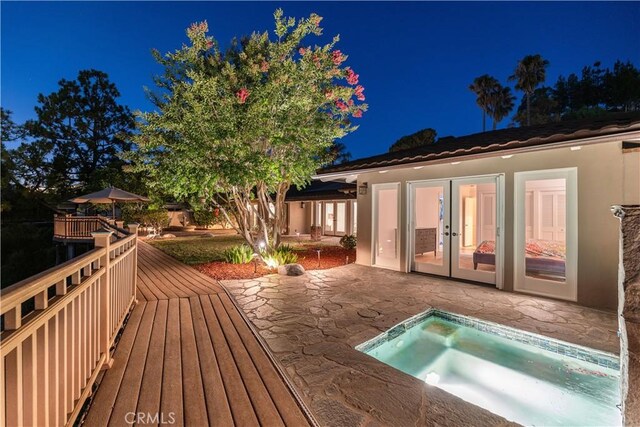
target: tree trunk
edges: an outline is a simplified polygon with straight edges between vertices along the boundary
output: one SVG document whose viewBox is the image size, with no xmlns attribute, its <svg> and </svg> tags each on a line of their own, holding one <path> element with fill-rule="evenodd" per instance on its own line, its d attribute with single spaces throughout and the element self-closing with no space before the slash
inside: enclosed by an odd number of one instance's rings
<svg viewBox="0 0 640 427">
<path fill-rule="evenodd" d="M 527 126 L 530 126 L 531 122 L 530 121 L 530 94 L 528 93 L 525 94 L 526 98 L 526 102 L 527 116 Z"/>
<path fill-rule="evenodd" d="M 482 110 L 482 131 L 485 132 L 486 130 L 486 112 L 483 108 Z"/>
</svg>

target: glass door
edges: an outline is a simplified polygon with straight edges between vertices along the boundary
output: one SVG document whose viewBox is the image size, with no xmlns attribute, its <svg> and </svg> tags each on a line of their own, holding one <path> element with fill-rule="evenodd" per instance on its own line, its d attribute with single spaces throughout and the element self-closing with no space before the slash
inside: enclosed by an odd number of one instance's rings
<svg viewBox="0 0 640 427">
<path fill-rule="evenodd" d="M 411 205 L 410 209 L 412 214 L 411 227 L 413 231 L 410 236 L 411 254 L 412 265 L 410 270 L 448 276 L 450 264 L 449 260 L 450 226 L 449 200 L 450 180 L 444 181 L 430 181 L 410 184 Z"/>
<path fill-rule="evenodd" d="M 475 177 L 452 180 L 451 221 L 451 277 L 496 284 L 496 266 L 499 262 L 498 216 L 497 177 Z"/>
<path fill-rule="evenodd" d="M 576 301 L 577 295 L 577 175 L 575 168 L 543 171 L 523 172 L 515 174 L 516 205 L 515 226 L 515 290 L 535 294 Z"/>
<path fill-rule="evenodd" d="M 335 222 L 334 227 L 335 231 L 335 235 L 341 236 L 345 235 L 347 228 L 346 202 L 336 202 L 334 210 L 335 210 Z"/>
<path fill-rule="evenodd" d="M 399 183 L 393 183 L 389 184 L 373 184 L 373 243 L 372 264 L 375 266 L 398 270 L 400 269 L 399 256 L 399 229 L 400 225 L 399 206 Z"/>
<path fill-rule="evenodd" d="M 335 215 L 334 202 L 324 202 L 324 235 L 335 235 L 335 227 L 334 220 Z"/>
</svg>

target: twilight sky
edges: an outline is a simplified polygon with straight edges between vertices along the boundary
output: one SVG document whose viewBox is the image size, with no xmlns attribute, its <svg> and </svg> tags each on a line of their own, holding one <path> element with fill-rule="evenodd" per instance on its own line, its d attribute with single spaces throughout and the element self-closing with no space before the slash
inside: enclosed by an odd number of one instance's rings
<svg viewBox="0 0 640 427">
<path fill-rule="evenodd" d="M 338 48 L 350 56 L 347 62 L 360 76 L 370 109 L 360 121 L 360 129 L 343 139 L 355 158 L 384 152 L 397 138 L 427 127 L 434 127 L 440 136 L 469 134 L 481 131 L 481 113 L 468 87 L 474 78 L 485 73 L 493 75 L 504 84 L 520 58 L 527 54 L 539 53 L 550 61 L 547 82 L 552 85 L 560 74 L 566 75 L 598 60 L 610 67 L 616 59 L 629 60 L 640 67 L 640 2 L 566 2 L 515 2 L 409 2 L 401 3 L 379 2 L 231 2 L 8 2 L 1 4 L 1 106 L 14 112 L 14 120 L 19 123 L 36 115 L 33 110 L 38 93 L 52 93 L 61 78 L 74 79 L 80 69 L 94 68 L 106 72 L 122 93 L 121 102 L 134 110 L 151 109 L 143 91 L 143 86 L 152 86 L 152 76 L 160 71 L 149 53 L 152 47 L 164 52 L 178 48 L 186 41 L 185 28 L 193 21 L 207 20 L 211 33 L 224 47 L 233 36 L 273 29 L 272 12 L 282 6 L 286 15 L 300 17 L 315 12 L 324 17 L 325 41 L 337 33 L 342 37 Z M 506 127 L 512 119 L 507 118 L 498 127 Z"/>
</svg>

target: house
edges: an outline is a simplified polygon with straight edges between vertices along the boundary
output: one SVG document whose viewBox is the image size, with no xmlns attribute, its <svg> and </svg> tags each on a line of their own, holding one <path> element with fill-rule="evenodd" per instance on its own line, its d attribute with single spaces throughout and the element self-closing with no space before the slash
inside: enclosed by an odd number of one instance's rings
<svg viewBox="0 0 640 427">
<path fill-rule="evenodd" d="M 324 236 L 338 236 L 354 234 L 357 232 L 357 218 L 356 184 L 345 182 L 323 182 L 318 180 L 312 182 L 303 189 L 291 188 L 287 193 L 285 201 L 287 208 L 287 227 L 286 234 L 290 235 L 305 234 L 311 234 L 311 226 L 319 226 Z"/>
<path fill-rule="evenodd" d="M 518 128 L 512 128 L 458 137 L 444 138 L 432 145 L 360 159 L 320 170 L 313 179 L 357 184 L 357 263 L 406 272 L 418 272 L 494 286 L 499 289 L 574 301 L 582 305 L 605 309 L 617 308 L 619 224 L 609 210 L 615 204 L 640 204 L 640 116 L 637 112 Z"/>
</svg>

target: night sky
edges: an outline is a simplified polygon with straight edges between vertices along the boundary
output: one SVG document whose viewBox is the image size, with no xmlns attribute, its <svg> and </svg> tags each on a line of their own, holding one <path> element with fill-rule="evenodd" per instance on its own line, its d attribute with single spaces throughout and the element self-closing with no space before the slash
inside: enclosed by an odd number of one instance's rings
<svg viewBox="0 0 640 427">
<path fill-rule="evenodd" d="M 550 61 L 547 82 L 553 84 L 560 74 L 566 75 L 598 60 L 610 67 L 616 59 L 629 60 L 640 67 L 640 3 L 587 2 L 491 3 L 474 2 L 428 3 L 345 2 L 177 3 L 73 2 L 67 3 L 1 2 L 1 105 L 14 112 L 14 120 L 19 123 L 36 116 L 33 110 L 38 93 L 52 93 L 61 78 L 74 79 L 80 69 L 93 68 L 107 72 L 122 94 L 121 102 L 134 110 L 152 108 L 144 96 L 143 86 L 152 86 L 152 76 L 160 71 L 149 53 L 152 47 L 164 52 L 178 48 L 186 41 L 185 28 L 193 21 L 208 20 L 211 34 L 225 46 L 234 35 L 273 29 L 273 10 L 282 6 L 286 15 L 300 17 L 315 12 L 324 17 L 325 41 L 340 33 L 339 49 L 350 56 L 347 62 L 359 75 L 370 109 L 360 121 L 360 129 L 343 139 L 355 158 L 383 152 L 398 138 L 427 127 L 434 127 L 440 136 L 470 134 L 481 130 L 481 112 L 467 86 L 479 75 L 489 72 L 504 84 L 523 55 L 539 53 Z M 507 118 L 498 127 L 506 127 L 511 119 Z"/>
</svg>

